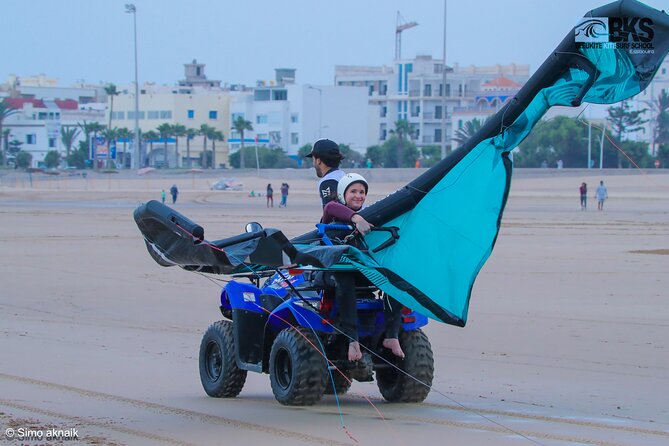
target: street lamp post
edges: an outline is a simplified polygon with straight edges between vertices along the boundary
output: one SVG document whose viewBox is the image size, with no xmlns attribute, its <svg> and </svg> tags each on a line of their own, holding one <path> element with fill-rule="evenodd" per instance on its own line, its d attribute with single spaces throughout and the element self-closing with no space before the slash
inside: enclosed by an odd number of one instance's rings
<svg viewBox="0 0 669 446">
<path fill-rule="evenodd" d="M 447 35 L 446 30 L 447 8 L 447 0 L 444 0 L 444 8 L 443 31 L 443 54 L 442 77 L 442 105 L 441 128 L 441 159 L 445 159 L 447 150 L 446 141 L 446 86 L 447 79 L 446 64 L 446 41 Z"/>
<path fill-rule="evenodd" d="M 134 155 L 132 161 L 132 167 L 138 169 L 141 167 L 141 146 L 139 122 L 139 97 L 138 74 L 137 36 L 136 8 L 134 4 L 125 4 L 125 12 L 133 14 L 134 42 L 134 52 L 135 74 L 135 132 L 135 146 Z"/>
<path fill-rule="evenodd" d="M 307 88 L 315 90 L 317 90 L 319 94 L 319 115 L 318 134 L 318 138 L 321 139 L 322 137 L 322 89 L 318 87 L 315 87 L 311 85 L 307 85 Z"/>
</svg>

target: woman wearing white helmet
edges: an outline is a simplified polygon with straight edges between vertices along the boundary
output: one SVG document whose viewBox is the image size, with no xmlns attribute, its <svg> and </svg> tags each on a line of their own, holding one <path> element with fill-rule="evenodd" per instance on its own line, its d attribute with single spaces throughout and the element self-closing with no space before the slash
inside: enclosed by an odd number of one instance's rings
<svg viewBox="0 0 669 446">
<path fill-rule="evenodd" d="M 368 190 L 368 184 L 364 177 L 355 173 L 350 173 L 343 176 L 339 181 L 337 191 L 338 202 L 331 201 L 325 205 L 321 223 L 329 223 L 338 222 L 355 224 L 357 230 L 364 235 L 371 230 L 372 225 L 357 213 L 363 208 Z M 322 277 L 328 285 L 335 287 L 335 299 L 340 310 L 342 330 L 349 338 L 348 359 L 354 362 L 363 356 L 357 338 L 357 315 L 356 300 L 350 297 L 355 295 L 355 280 L 352 274 L 329 272 Z M 393 299 L 389 298 L 384 302 L 386 321 L 386 337 L 383 341 L 383 346 L 391 350 L 394 355 L 403 358 L 404 354 L 399 343 L 398 336 L 400 324 L 399 312 L 402 306 Z"/>
</svg>

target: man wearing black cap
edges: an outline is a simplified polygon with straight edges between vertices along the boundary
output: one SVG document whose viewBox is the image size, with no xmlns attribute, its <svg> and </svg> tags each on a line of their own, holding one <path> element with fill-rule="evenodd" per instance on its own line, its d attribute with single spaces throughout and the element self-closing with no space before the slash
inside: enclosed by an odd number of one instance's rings
<svg viewBox="0 0 669 446">
<path fill-rule="evenodd" d="M 331 201 L 336 200 L 338 182 L 345 174 L 339 167 L 341 160 L 344 158 L 340 151 L 338 144 L 331 140 L 327 139 L 320 139 L 314 143 L 312 150 L 306 157 L 312 158 L 314 167 L 317 175 L 320 179 L 318 187 L 323 206 Z"/>
</svg>

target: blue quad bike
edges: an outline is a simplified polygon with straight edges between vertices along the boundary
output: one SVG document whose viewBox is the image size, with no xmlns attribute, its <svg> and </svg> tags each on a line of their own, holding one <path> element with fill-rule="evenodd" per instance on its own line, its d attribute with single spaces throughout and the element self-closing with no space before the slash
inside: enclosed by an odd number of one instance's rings
<svg viewBox="0 0 669 446">
<path fill-rule="evenodd" d="M 316 286 L 307 278 L 316 268 L 302 268 L 236 274 L 221 292 L 220 310 L 224 318 L 208 327 L 201 342 L 199 354 L 199 373 L 204 390 L 210 397 L 233 398 L 240 394 L 249 371 L 269 374 L 273 394 L 281 404 L 293 406 L 313 405 L 325 394 L 346 394 L 353 381 L 376 381 L 383 398 L 390 402 L 422 402 L 428 395 L 433 378 L 434 364 L 430 342 L 421 328 L 427 324 L 427 318 L 405 307 L 401 310 L 400 344 L 405 354 L 404 360 L 395 356 L 381 345 L 384 335 L 384 303 L 382 293 L 362 276 L 356 277 L 356 292 L 359 342 L 364 346 L 362 360 L 352 362 L 347 359 L 348 339 L 335 328 L 338 315 L 333 289 Z M 325 244 L 332 243 L 327 235 L 329 229 L 342 230 L 341 225 L 320 225 L 319 231 Z M 257 224 L 249 224 L 246 232 L 258 231 Z M 250 283 L 239 281 L 246 278 Z"/>
</svg>

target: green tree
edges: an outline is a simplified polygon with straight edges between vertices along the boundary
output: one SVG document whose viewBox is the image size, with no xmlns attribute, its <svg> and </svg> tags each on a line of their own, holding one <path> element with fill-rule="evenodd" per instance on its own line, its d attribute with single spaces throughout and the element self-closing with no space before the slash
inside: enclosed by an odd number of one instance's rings
<svg viewBox="0 0 669 446">
<path fill-rule="evenodd" d="M 224 141 L 224 137 L 223 133 L 219 130 L 214 130 L 210 135 L 210 139 L 212 143 L 212 163 L 214 170 L 216 167 L 216 150 L 215 145 L 216 141 Z"/>
<path fill-rule="evenodd" d="M 207 154 L 207 143 L 216 129 L 212 127 L 202 123 L 198 132 L 203 138 L 203 155 L 201 155 L 202 165 L 203 168 L 208 168 L 213 167 L 213 158 L 211 154 Z"/>
<path fill-rule="evenodd" d="M 669 143 L 669 94 L 666 90 L 662 90 L 662 92 L 654 102 L 654 107 L 657 113 L 655 128 L 655 142 L 659 144 L 665 144 Z"/>
<path fill-rule="evenodd" d="M 664 143 L 666 144 L 661 144 L 658 148 L 657 154 L 657 158 L 660 162 L 660 167 L 664 168 L 668 168 L 669 166 L 669 143 Z"/>
<path fill-rule="evenodd" d="M 630 168 L 638 166 L 640 168 L 648 168 L 652 167 L 653 159 L 649 152 L 649 143 L 638 141 L 625 141 L 621 144 L 621 148 L 624 152 L 626 156 L 622 159 L 622 167 L 626 168 Z"/>
<path fill-rule="evenodd" d="M 240 115 L 233 121 L 233 128 L 236 132 L 240 134 L 241 145 L 240 152 L 240 169 L 245 169 L 244 156 L 244 137 L 245 131 L 253 131 L 253 128 L 251 122 L 246 120 Z"/>
<path fill-rule="evenodd" d="M 169 168 L 169 161 L 167 143 L 169 138 L 172 134 L 172 126 L 167 123 L 163 123 L 157 127 L 157 131 L 159 135 L 159 138 L 163 141 L 164 145 L 165 168 Z"/>
<path fill-rule="evenodd" d="M 110 110 L 108 124 L 108 129 L 112 129 L 112 118 L 114 106 L 114 97 L 118 95 L 117 87 L 112 83 L 111 83 L 104 87 L 105 93 L 107 94 L 110 101 Z M 107 142 L 111 145 L 111 141 Z"/>
<path fill-rule="evenodd" d="M 152 130 L 147 132 L 146 132 L 141 135 L 142 139 L 146 142 L 149 143 L 149 153 L 153 152 L 153 142 L 159 138 L 158 132 Z"/>
<path fill-rule="evenodd" d="M 304 168 L 308 168 L 312 167 L 312 163 L 309 158 L 305 158 L 307 154 L 311 153 L 313 146 L 309 143 L 300 147 L 297 154 L 298 160 L 298 165 Z"/>
<path fill-rule="evenodd" d="M 428 145 L 421 148 L 422 155 L 422 159 L 421 163 L 422 167 L 432 167 L 441 160 L 441 147 L 437 145 Z M 450 148 L 451 147 L 447 146 L 447 153 L 450 152 Z"/>
<path fill-rule="evenodd" d="M 21 152 L 21 147 L 24 143 L 16 139 L 13 140 L 8 143 L 8 150 L 9 154 L 14 155 L 16 155 L 20 150 Z"/>
<path fill-rule="evenodd" d="M 285 152 L 280 148 L 270 148 L 262 146 L 258 147 L 252 146 L 248 146 L 243 149 L 244 151 L 243 156 L 248 159 L 256 157 L 255 156 L 256 147 L 258 152 L 259 168 L 281 168 L 296 167 L 296 161 L 287 156 Z M 231 154 L 229 158 L 231 167 L 235 168 L 239 168 L 242 148 L 238 151 Z"/>
<path fill-rule="evenodd" d="M 629 101 L 624 101 L 618 106 L 609 108 L 607 120 L 610 124 L 619 144 L 623 143 L 623 135 L 636 132 L 643 129 L 643 124 L 648 121 L 640 116 L 647 111 L 646 109 L 638 110 L 632 110 Z M 617 164 L 618 168 L 622 168 L 622 157 L 619 151 L 617 153 Z"/>
<path fill-rule="evenodd" d="M 72 148 L 76 139 L 80 132 L 80 129 L 76 127 L 72 127 L 62 126 L 61 129 L 61 140 L 66 149 L 66 159 L 69 158 Z"/>
<path fill-rule="evenodd" d="M 0 135 L 3 135 L 3 124 L 5 119 L 17 113 L 19 111 L 4 100 L 3 98 L 0 102 Z M 3 156 L 3 163 L 5 167 L 7 164 L 7 154 L 6 152 L 8 149 L 5 138 L 3 138 L 5 144 L 2 148 Z"/>
<path fill-rule="evenodd" d="M 402 119 L 395 122 L 395 128 L 389 132 L 397 138 L 397 144 L 393 143 L 395 150 L 395 166 L 388 165 L 385 167 L 402 167 L 404 159 L 403 151 L 405 150 L 406 140 L 410 138 L 414 134 L 414 130 L 409 121 Z"/>
<path fill-rule="evenodd" d="M 126 165 L 127 143 L 128 141 L 133 140 L 134 136 L 134 132 L 125 127 L 121 127 L 116 129 L 118 139 L 123 141 L 123 150 L 121 158 L 121 162 L 124 167 Z"/>
<path fill-rule="evenodd" d="M 85 137 L 86 146 L 90 149 L 90 144 L 91 138 L 95 138 L 100 133 L 104 130 L 105 126 L 97 122 L 88 122 L 84 120 L 83 123 L 77 123 Z M 94 169 L 98 169 L 97 162 L 97 157 L 95 153 L 93 164 Z"/>
<path fill-rule="evenodd" d="M 588 126 L 576 119 L 563 116 L 559 116 L 553 119 L 540 121 L 529 135 L 520 145 L 518 151 L 514 153 L 514 165 L 518 167 L 540 167 L 544 162 L 549 166 L 555 167 L 557 160 L 562 160 L 565 168 L 585 168 L 588 164 L 587 156 L 588 138 Z M 615 163 L 615 152 L 609 142 L 605 139 L 604 164 L 609 167 Z M 592 128 L 592 155 L 594 159 L 599 148 L 599 140 L 601 133 L 597 131 L 596 127 Z"/>
<path fill-rule="evenodd" d="M 356 166 L 362 166 L 364 163 L 364 159 L 362 154 L 353 149 L 349 145 L 341 143 L 343 144 L 339 144 L 341 154 L 344 156 L 344 160 L 342 162 L 342 166 L 352 168 Z"/>
<path fill-rule="evenodd" d="M 46 153 L 44 161 L 47 168 L 57 168 L 60 163 L 60 154 L 59 152 L 55 150 L 51 150 Z"/>
<path fill-rule="evenodd" d="M 172 134 L 175 138 L 175 153 L 177 161 L 177 167 L 179 167 L 180 154 L 179 151 L 179 138 L 182 137 L 187 136 L 187 129 L 184 125 L 178 124 L 172 125 Z"/>
<path fill-rule="evenodd" d="M 374 145 L 367 148 L 366 151 L 365 158 L 370 160 L 373 166 L 380 167 L 384 167 L 384 163 L 386 155 L 383 146 L 378 145 Z"/>
<path fill-rule="evenodd" d="M 86 166 L 86 161 L 88 158 L 88 150 L 85 145 L 85 142 L 81 141 L 79 145 L 79 148 L 71 152 L 70 156 L 67 156 L 66 161 L 69 166 L 75 167 L 79 169 L 84 169 Z"/>
<path fill-rule="evenodd" d="M 475 134 L 482 128 L 483 122 L 477 118 L 474 118 L 473 120 L 465 122 L 462 128 L 457 129 L 453 138 L 459 145 L 463 145 Z"/>
<path fill-rule="evenodd" d="M 192 162 L 190 154 L 190 142 L 194 137 L 198 135 L 198 130 L 193 128 L 187 128 L 185 136 L 186 136 L 187 159 L 188 161 L 188 168 L 192 168 Z"/>
<path fill-rule="evenodd" d="M 16 155 L 16 163 L 17 167 L 22 168 L 27 168 L 31 166 L 32 162 L 32 155 L 28 152 L 21 150 Z"/>
</svg>

